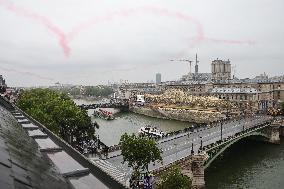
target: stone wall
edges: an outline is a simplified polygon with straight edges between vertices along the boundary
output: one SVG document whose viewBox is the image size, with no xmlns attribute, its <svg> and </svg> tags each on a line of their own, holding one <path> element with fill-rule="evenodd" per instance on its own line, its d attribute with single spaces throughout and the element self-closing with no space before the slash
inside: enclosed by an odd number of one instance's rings
<svg viewBox="0 0 284 189">
<path fill-rule="evenodd" d="M 216 121 L 222 118 L 223 116 L 221 113 L 217 112 L 204 111 L 192 110 L 181 109 L 165 108 L 157 108 L 143 107 L 139 107 L 135 106 L 130 108 L 130 111 L 140 114 L 152 117 L 166 119 L 170 119 L 175 120 L 192 122 L 199 123 L 203 123 Z"/>
</svg>

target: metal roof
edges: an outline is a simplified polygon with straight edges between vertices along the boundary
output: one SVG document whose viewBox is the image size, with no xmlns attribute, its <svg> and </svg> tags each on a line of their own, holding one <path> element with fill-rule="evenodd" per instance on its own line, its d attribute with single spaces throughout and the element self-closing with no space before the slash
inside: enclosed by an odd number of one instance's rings
<svg viewBox="0 0 284 189">
<path fill-rule="evenodd" d="M 28 189 L 37 188 L 48 189 L 52 188 L 57 189 L 68 189 L 72 187 L 67 181 L 56 169 L 44 155 L 38 149 L 37 143 L 33 139 L 29 137 L 25 131 L 16 120 L 12 115 L 12 114 L 5 109 L 0 105 L 0 189 Z"/>
<path fill-rule="evenodd" d="M 253 88 L 214 88 L 209 92 L 214 93 L 230 94 L 244 93 L 248 94 L 252 94 L 257 93 L 257 90 Z"/>
<path fill-rule="evenodd" d="M 93 165 L 85 167 L 89 164 L 84 161 L 78 161 L 78 159 L 73 157 L 77 152 L 71 152 L 72 156 L 65 149 L 67 150 L 66 146 L 63 147 L 58 141 L 45 130 L 27 115 L 22 112 L 17 110 L 11 113 L 2 106 L 0 102 L 0 189 L 31 189 L 35 188 L 42 189 L 87 189 L 96 188 L 100 189 L 115 188 L 125 188 L 124 186 L 118 185 L 115 181 Z"/>
</svg>

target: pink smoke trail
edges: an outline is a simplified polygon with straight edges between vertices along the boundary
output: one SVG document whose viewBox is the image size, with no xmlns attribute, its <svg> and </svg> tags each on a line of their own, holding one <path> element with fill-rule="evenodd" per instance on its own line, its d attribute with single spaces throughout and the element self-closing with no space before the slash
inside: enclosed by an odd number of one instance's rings
<svg viewBox="0 0 284 189">
<path fill-rule="evenodd" d="M 82 31 L 90 28 L 97 24 L 104 22 L 108 22 L 112 21 L 117 17 L 127 17 L 132 16 L 139 13 L 149 13 L 158 16 L 164 16 L 176 18 L 184 21 L 193 23 L 196 27 L 197 36 L 193 38 L 193 42 L 187 47 L 190 49 L 194 47 L 203 41 L 208 41 L 220 43 L 237 44 L 246 44 L 251 45 L 255 43 L 252 41 L 245 41 L 229 40 L 217 39 L 209 38 L 205 37 L 202 25 L 198 20 L 191 17 L 180 12 L 171 11 L 167 9 L 163 8 L 155 7 L 140 7 L 133 9 L 128 9 L 111 12 L 105 15 L 100 17 L 96 17 L 82 23 L 74 27 L 69 33 L 65 33 L 65 32 L 55 25 L 45 17 L 38 14 L 34 12 L 26 10 L 15 5 L 11 2 L 7 0 L 0 0 L 0 6 L 2 6 L 8 10 L 18 15 L 26 17 L 34 20 L 40 23 L 57 36 L 59 45 L 61 46 L 66 57 L 68 57 L 70 53 L 70 48 L 68 44 L 72 39 Z"/>
<path fill-rule="evenodd" d="M 38 74 L 26 71 L 20 71 L 16 69 L 8 68 L 7 68 L 0 66 L 0 69 L 4 70 L 4 71 L 17 73 L 30 76 L 40 79 L 45 80 L 53 81 L 53 79 L 48 77 L 43 76 Z"/>
<path fill-rule="evenodd" d="M 192 22 L 196 27 L 197 35 L 194 39 L 194 44 L 191 46 L 196 46 L 197 43 L 201 42 L 204 38 L 204 34 L 202 26 L 199 21 L 189 16 L 182 13 L 168 10 L 169 9 L 154 7 L 139 7 L 137 8 L 127 9 L 111 12 L 105 15 L 100 17 L 96 17 L 82 23 L 74 27 L 67 35 L 68 42 L 74 39 L 74 37 L 84 30 L 86 30 L 92 27 L 97 24 L 108 21 L 113 21 L 115 18 L 120 17 L 126 17 L 133 16 L 140 13 L 145 14 L 149 13 L 158 16 L 162 16 L 171 17 L 186 21 L 187 22 Z"/>
<path fill-rule="evenodd" d="M 6 0 L 0 0 L 0 6 L 2 6 L 8 10 L 18 15 L 26 17 L 36 21 L 44 26 L 53 33 L 57 36 L 59 44 L 63 50 L 64 53 L 66 57 L 68 57 L 70 53 L 70 48 L 67 43 L 66 38 L 66 36 L 64 32 L 45 17 L 38 14 L 34 12 L 26 10 L 22 8 L 18 7 L 11 2 Z"/>
</svg>

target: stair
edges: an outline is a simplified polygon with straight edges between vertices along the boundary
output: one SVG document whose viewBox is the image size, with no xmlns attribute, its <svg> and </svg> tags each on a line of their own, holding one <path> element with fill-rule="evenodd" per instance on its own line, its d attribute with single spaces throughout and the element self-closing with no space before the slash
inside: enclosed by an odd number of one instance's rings
<svg viewBox="0 0 284 189">
<path fill-rule="evenodd" d="M 99 159 L 95 159 L 97 160 L 93 160 L 93 163 L 103 170 L 104 171 L 106 172 L 116 180 L 123 184 L 125 184 L 126 180 L 125 175 L 125 173 L 123 173 L 110 163 L 107 161 Z"/>
</svg>

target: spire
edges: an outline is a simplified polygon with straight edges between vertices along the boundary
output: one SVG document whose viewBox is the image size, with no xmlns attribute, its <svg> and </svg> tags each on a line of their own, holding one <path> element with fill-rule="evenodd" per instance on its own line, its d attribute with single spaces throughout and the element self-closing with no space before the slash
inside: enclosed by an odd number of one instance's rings
<svg viewBox="0 0 284 189">
<path fill-rule="evenodd" d="M 197 56 L 197 52 L 196 54 L 196 58 L 195 63 L 196 61 L 195 70 L 195 74 L 198 74 L 198 61 L 199 63 Z"/>
</svg>

